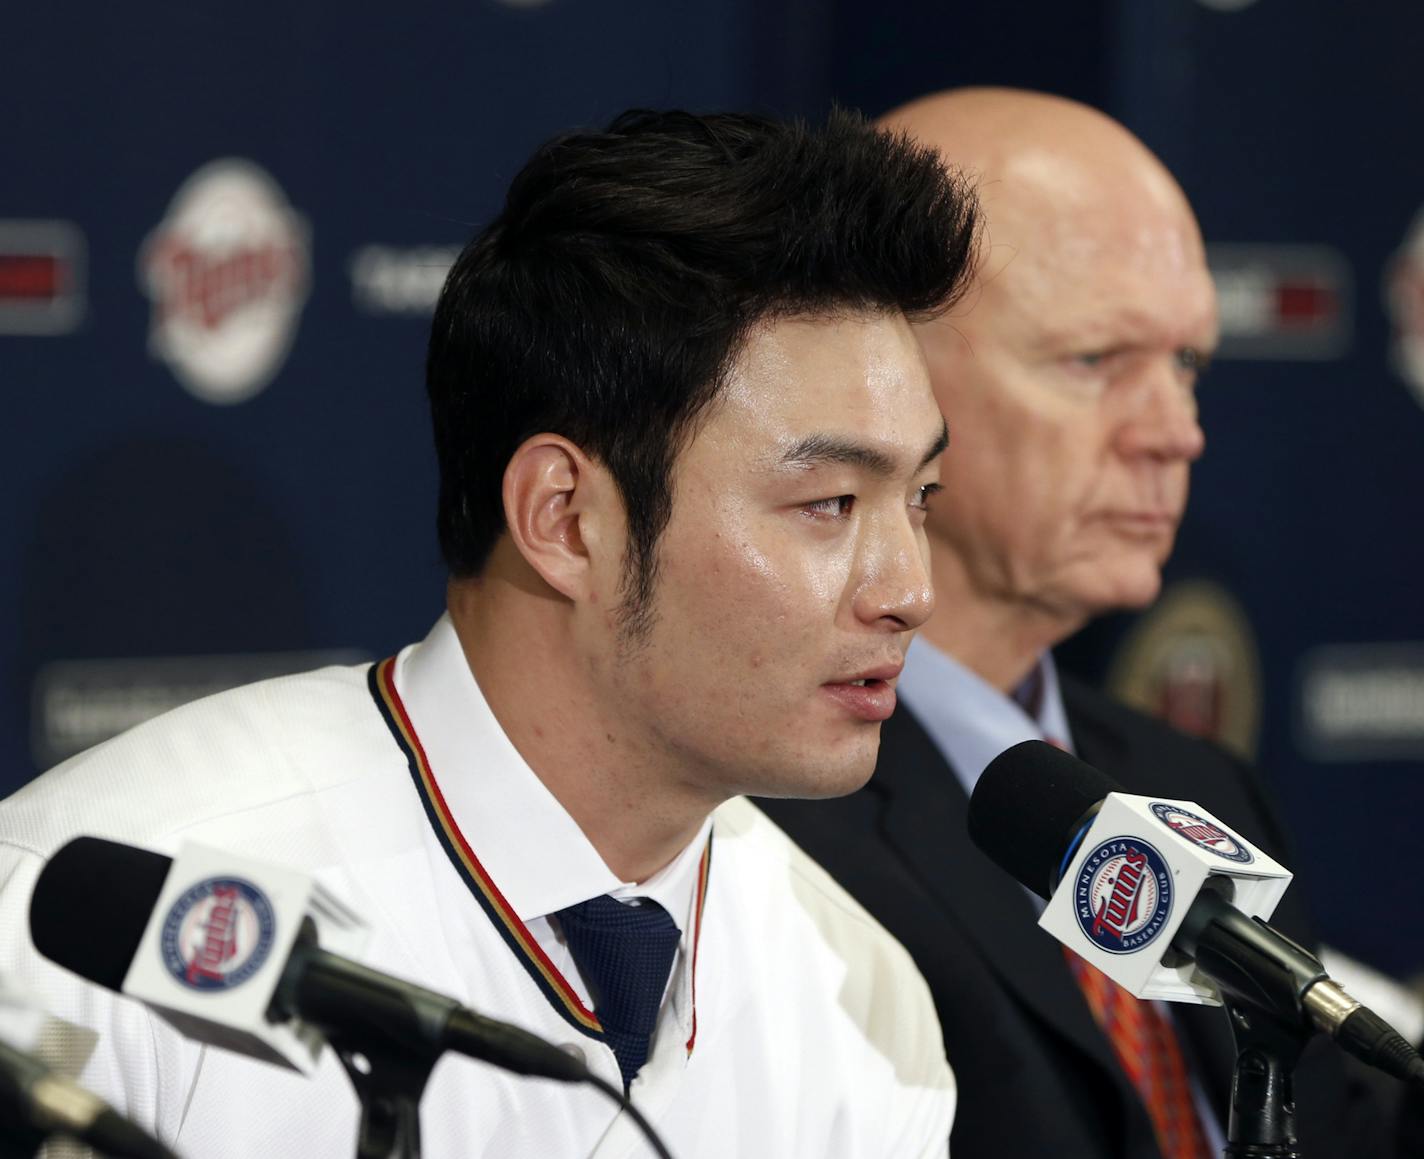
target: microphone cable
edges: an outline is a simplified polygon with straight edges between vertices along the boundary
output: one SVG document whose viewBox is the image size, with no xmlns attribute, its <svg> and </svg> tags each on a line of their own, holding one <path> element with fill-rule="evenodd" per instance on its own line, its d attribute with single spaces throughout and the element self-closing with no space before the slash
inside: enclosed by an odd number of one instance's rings
<svg viewBox="0 0 1424 1159">
<path fill-rule="evenodd" d="M 653 1127 L 633 1103 L 630 1098 L 606 1080 L 594 1074 L 590 1071 L 584 1080 L 606 1094 L 628 1113 L 652 1147 L 659 1159 L 672 1159 L 671 1155 Z"/>
</svg>

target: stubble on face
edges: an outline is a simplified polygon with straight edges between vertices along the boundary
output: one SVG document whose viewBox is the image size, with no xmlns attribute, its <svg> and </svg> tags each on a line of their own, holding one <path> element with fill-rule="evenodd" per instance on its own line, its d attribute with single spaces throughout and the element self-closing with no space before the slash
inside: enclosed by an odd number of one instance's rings
<svg viewBox="0 0 1424 1159">
<path fill-rule="evenodd" d="M 859 313 L 827 319 L 785 319 L 756 329 L 735 362 L 726 387 L 678 458 L 672 476 L 672 515 L 658 545 L 657 582 L 639 632 L 619 635 L 603 692 L 645 744 L 647 756 L 711 803 L 739 793 L 812 796 L 851 791 L 873 771 L 880 727 L 845 707 L 873 693 L 826 694 L 826 685 L 899 664 L 910 632 L 926 611 L 928 580 L 922 517 L 907 502 L 937 474 L 935 464 L 923 461 L 943 429 L 913 336 L 902 317 Z M 791 448 L 811 446 L 862 447 L 890 464 L 889 476 L 852 461 L 786 462 Z"/>
</svg>

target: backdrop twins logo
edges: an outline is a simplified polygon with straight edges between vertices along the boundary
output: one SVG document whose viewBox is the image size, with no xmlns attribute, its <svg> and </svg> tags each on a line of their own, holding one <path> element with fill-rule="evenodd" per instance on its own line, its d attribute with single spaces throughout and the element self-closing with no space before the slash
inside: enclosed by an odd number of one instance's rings
<svg viewBox="0 0 1424 1159">
<path fill-rule="evenodd" d="M 1385 268 L 1384 296 L 1394 327 L 1392 354 L 1393 364 L 1419 401 L 1424 405 L 1424 210 L 1413 220 L 1403 243 Z"/>
<path fill-rule="evenodd" d="M 241 159 L 222 159 L 203 166 L 180 187 L 161 222 L 144 241 L 138 259 L 138 279 L 153 301 L 149 344 L 152 355 L 168 364 L 189 392 L 210 403 L 237 404 L 260 392 L 274 377 L 291 347 L 310 284 L 310 235 L 305 219 L 290 206 L 280 186 L 260 167 Z"/>
</svg>

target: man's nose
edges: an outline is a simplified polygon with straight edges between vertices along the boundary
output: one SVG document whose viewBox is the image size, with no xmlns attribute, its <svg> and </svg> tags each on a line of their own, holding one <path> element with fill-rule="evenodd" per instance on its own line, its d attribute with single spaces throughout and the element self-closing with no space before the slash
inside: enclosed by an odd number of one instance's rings
<svg viewBox="0 0 1424 1159">
<path fill-rule="evenodd" d="M 862 622 L 884 626 L 894 631 L 912 630 L 920 627 L 933 611 L 935 599 L 931 573 L 922 535 L 918 535 L 907 514 L 894 528 L 883 528 L 865 545 L 853 600 L 856 615 Z"/>
<path fill-rule="evenodd" d="M 1119 443 L 1124 453 L 1191 462 L 1200 457 L 1204 450 L 1205 436 L 1198 420 L 1198 409 L 1192 382 L 1185 378 L 1173 359 L 1164 358 L 1143 369 L 1141 379 L 1126 393 L 1124 417 L 1119 430 Z"/>
</svg>

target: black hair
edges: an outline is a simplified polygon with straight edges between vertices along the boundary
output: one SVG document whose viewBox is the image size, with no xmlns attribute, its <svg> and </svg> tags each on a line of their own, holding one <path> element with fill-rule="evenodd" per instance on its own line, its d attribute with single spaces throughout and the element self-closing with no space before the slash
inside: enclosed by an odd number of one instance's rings
<svg viewBox="0 0 1424 1159">
<path fill-rule="evenodd" d="M 819 127 L 749 115 L 632 110 L 601 131 L 564 135 L 541 146 L 512 182 L 501 215 L 465 248 L 451 269 L 435 312 L 426 374 L 440 469 L 438 525 L 442 552 L 453 577 L 478 575 L 503 531 L 502 478 L 509 459 L 524 439 L 543 430 L 562 434 L 606 467 L 622 494 L 629 533 L 622 607 L 635 626 L 648 608 L 656 577 L 657 542 L 671 510 L 671 467 L 700 414 L 710 405 L 753 324 L 778 317 L 863 310 L 896 311 L 916 320 L 945 310 L 966 286 L 976 246 L 976 204 L 966 181 L 946 170 L 934 151 L 838 109 Z"/>
</svg>

